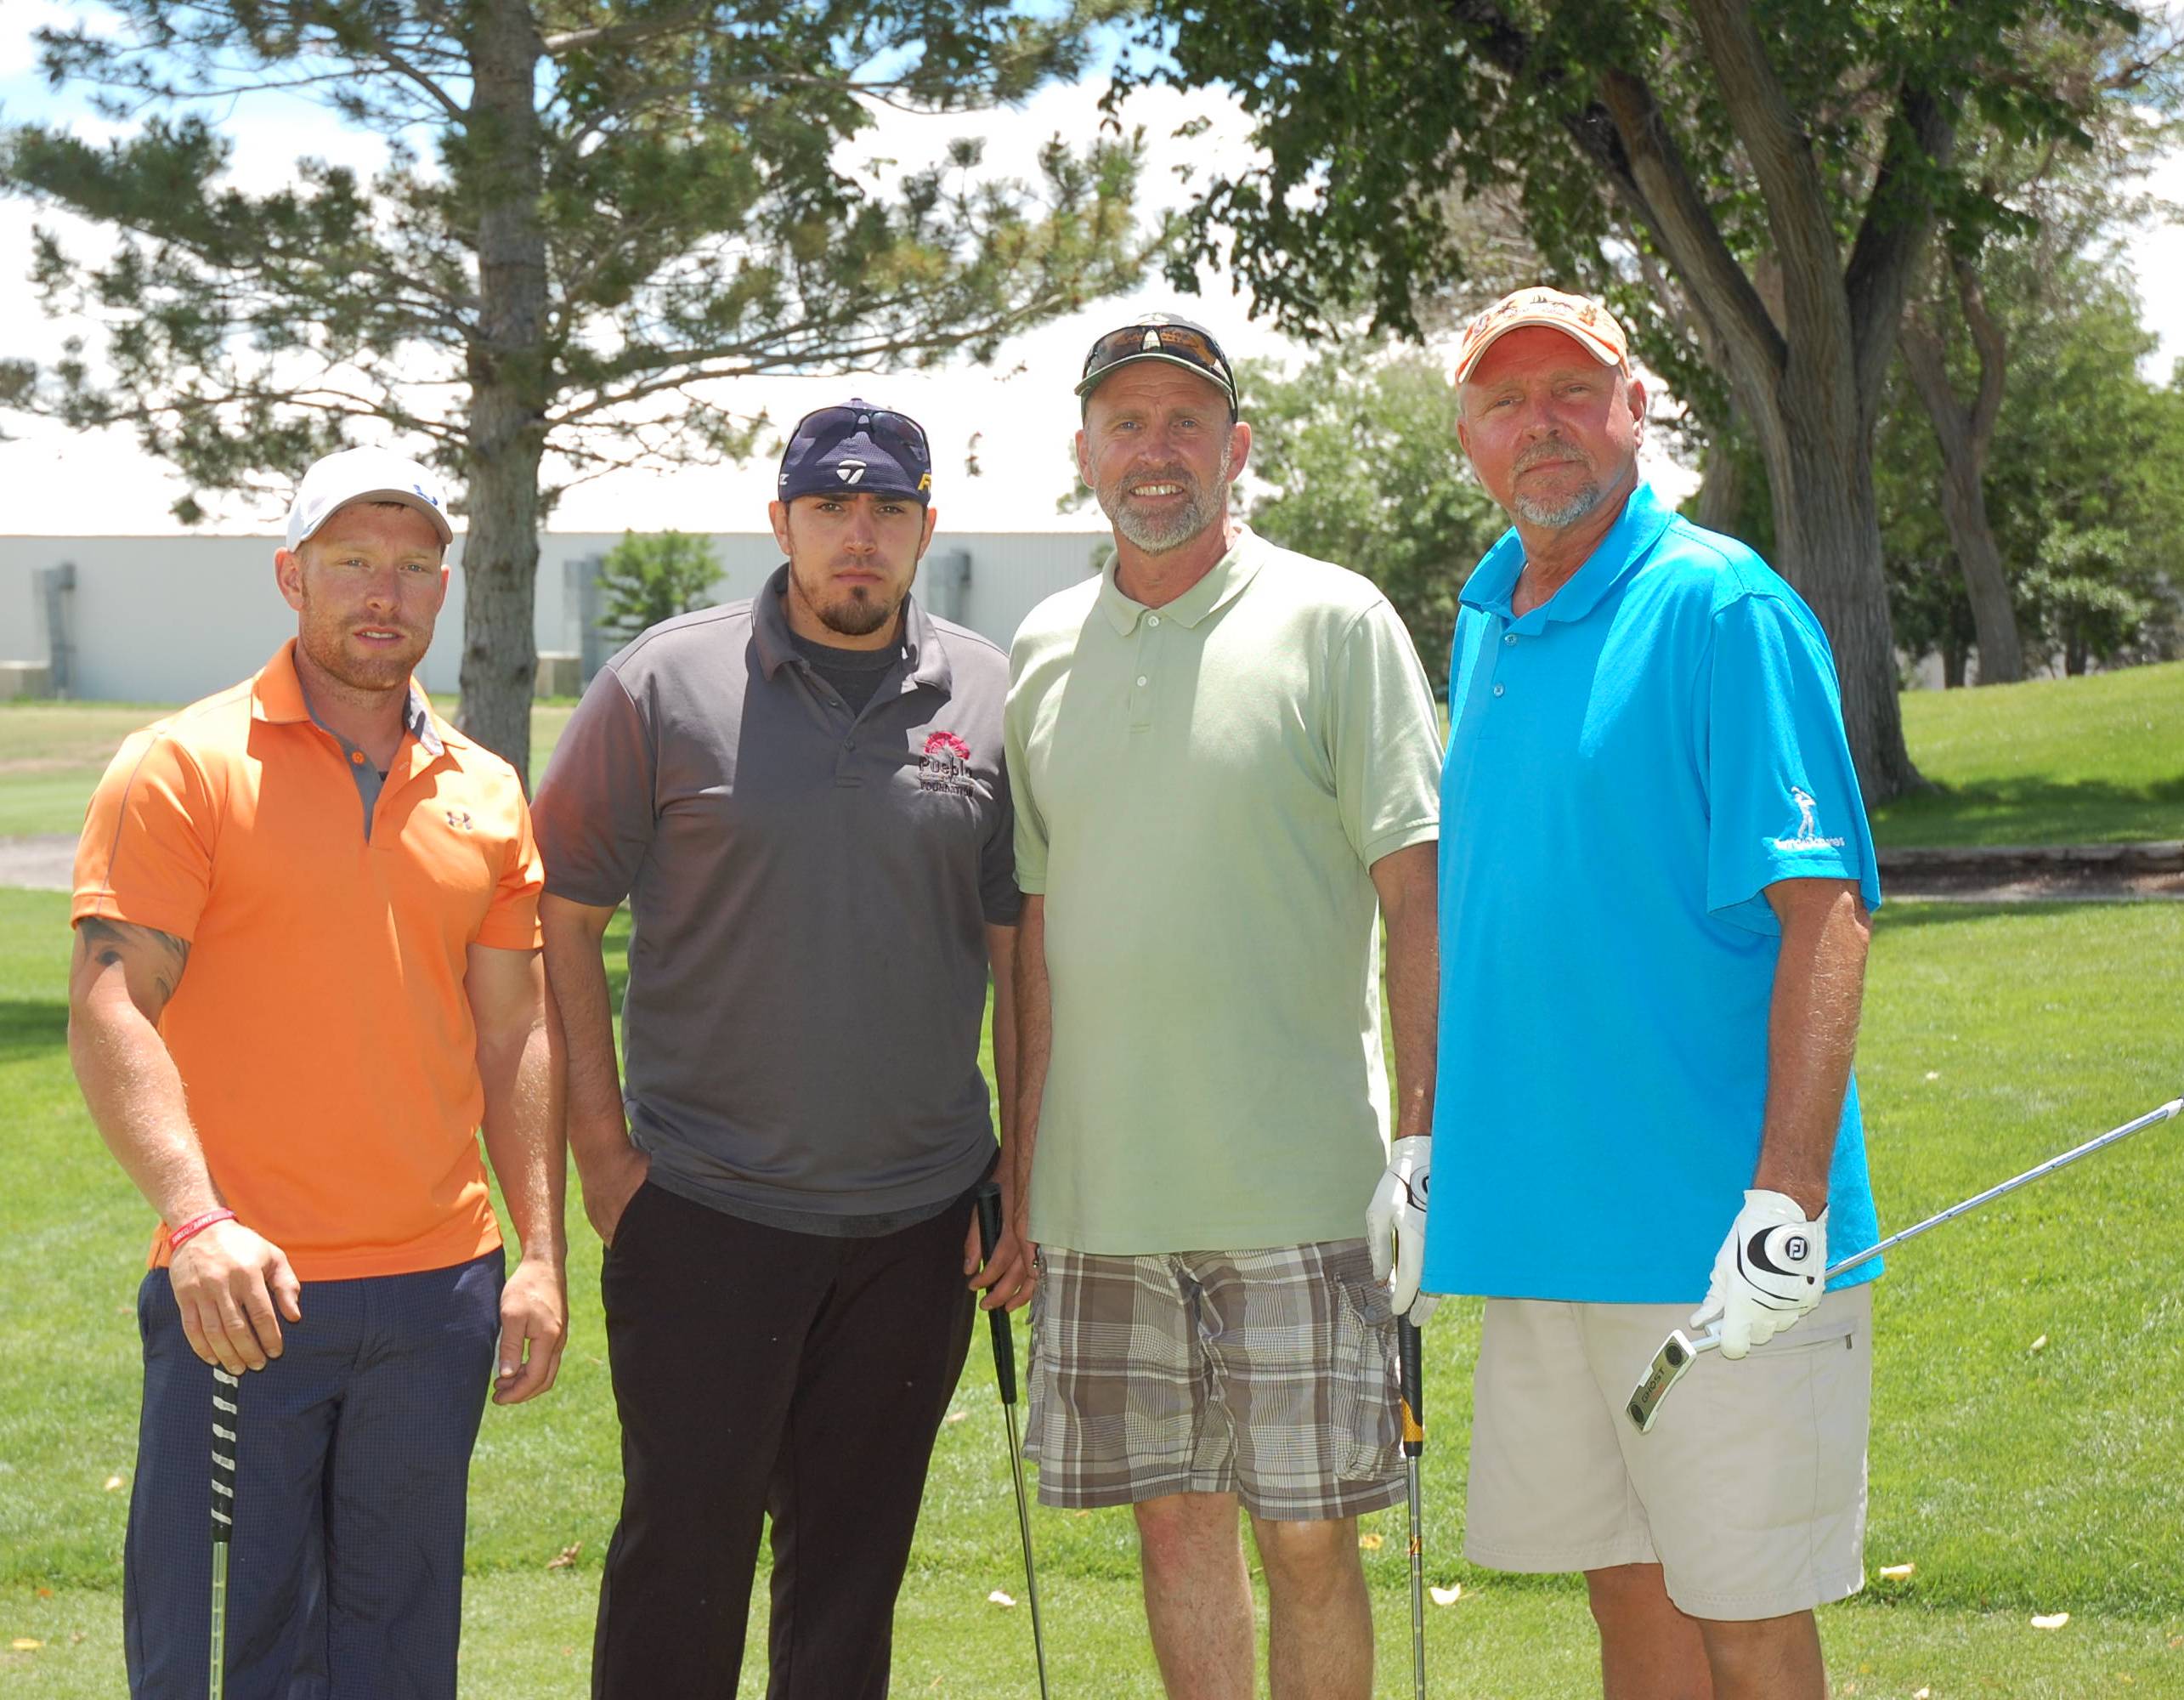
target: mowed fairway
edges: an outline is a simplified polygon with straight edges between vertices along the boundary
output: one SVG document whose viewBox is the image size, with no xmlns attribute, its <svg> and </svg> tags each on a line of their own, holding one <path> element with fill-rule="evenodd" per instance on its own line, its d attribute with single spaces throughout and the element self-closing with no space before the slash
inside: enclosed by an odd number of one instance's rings
<svg viewBox="0 0 2184 1700">
<path fill-rule="evenodd" d="M 1875 837 L 1883 846 L 2092 843 L 2184 837 L 2184 661 L 2085 677 L 2043 680 L 1970 690 L 1910 692 L 1901 697 L 1907 741 L 1920 771 L 1937 789 L 1901 798 L 1876 813 Z"/>
<path fill-rule="evenodd" d="M 1914 1576 L 1823 1613 L 1841 1693 L 1881 1697 L 2184 1695 L 2184 1299 L 2172 1201 L 2184 1176 L 2184 1132 L 2159 1130 L 1902 1252 L 1881 1288 L 1870 1567 L 1913 1562 Z M 133 1442 L 136 1372 L 133 1303 L 148 1219 L 77 1104 L 65 1054 L 65 898 L 0 891 L 0 1091 L 9 1108 L 6 1186 L 0 1197 L 0 1689 L 99 1697 L 120 1692 L 119 1558 Z M 1883 1215 L 1899 1226 L 2169 1096 L 2183 1086 L 2184 907 L 2153 904 L 2003 910 L 1910 904 L 1887 910 L 1878 932 L 1862 1065 Z M 597 1300 L 597 1245 L 573 1210 L 574 1336 L 558 1389 L 535 1406 L 489 1413 L 474 1472 L 465 1692 L 516 1697 L 582 1694 L 597 1571 L 616 1503 L 615 1438 Z M 987 1596 L 1022 1594 L 999 1412 L 982 1338 L 940 1442 L 897 1644 L 897 1692 L 1017 1695 L 1033 1692 L 1027 1616 Z M 1464 1445 L 1476 1310 L 1453 1304 L 1429 1328 L 1428 1554 L 1432 1579 L 1463 1586 L 1455 1605 L 1429 1609 L 1434 1693 L 1530 1700 L 1598 1692 L 1583 1603 L 1570 1584 L 1484 1575 L 1460 1562 Z M 1034 1515 L 1056 1693 L 1117 1697 L 1159 1692 L 1140 1627 L 1132 1544 L 1123 1516 Z M 1402 1516 L 1375 1518 L 1366 1558 L 1382 1636 L 1382 1693 L 1407 1692 Z M 2031 1615 L 2064 1611 L 2066 1629 L 2034 1630 Z"/>
<path fill-rule="evenodd" d="M 1869 1592 L 1822 1615 L 1842 1697 L 2184 1696 L 2184 1245 L 2170 1204 L 2184 1187 L 2184 1130 L 2172 1124 L 1902 1251 L 1881 1284 Z M 138 1371 L 133 1306 L 150 1219 L 82 1114 L 65 1058 L 66 898 L 0 889 L 0 1102 L 7 1105 L 0 1238 L 0 1692 L 106 1697 L 121 1692 L 120 1556 L 133 1447 Z M 1891 907 L 1878 926 L 1860 1068 L 1884 1223 L 1898 1227 L 2184 1090 L 2184 904 Z M 537 1405 L 488 1414 L 474 1470 L 464 1692 L 516 1700 L 583 1694 L 599 1567 L 620 1487 L 597 1295 L 597 1245 L 571 1200 L 574 1336 L 558 1388 Z M 1884 842 L 2058 842 L 2184 835 L 2184 666 L 1905 700 L 1915 756 L 1953 789 L 1885 812 Z M 896 1642 L 896 1692 L 1011 1696 L 1035 1693 L 1026 1612 L 987 1599 L 1024 1593 L 1000 1426 L 982 1331 L 938 1450 Z M 1463 1596 L 1429 1612 L 1434 1695 L 1569 1700 L 1598 1692 L 1587 1613 L 1570 1581 L 1492 1577 L 1461 1563 L 1464 1451 L 1477 1309 L 1452 1302 L 1428 1329 L 1427 1565 Z M 1038 1510 L 1033 1522 L 1057 1695 L 1157 1696 L 1126 1517 Z M 119 738 L 156 711 L 52 705 L 0 707 L 0 834 L 74 831 L 88 789 Z M 1401 1513 L 1367 1528 L 1385 1695 L 1409 1692 Z M 535 716 L 535 776 L 569 713 L 554 704 Z M 744 1693 L 760 1693 L 761 1600 Z M 2068 1611 L 2067 1628 L 2035 1631 L 2031 1616 Z M 1879 1568 L 1913 1563 L 1907 1582 L 1881 1583 Z M 618 989 L 625 930 L 610 944 Z"/>
</svg>

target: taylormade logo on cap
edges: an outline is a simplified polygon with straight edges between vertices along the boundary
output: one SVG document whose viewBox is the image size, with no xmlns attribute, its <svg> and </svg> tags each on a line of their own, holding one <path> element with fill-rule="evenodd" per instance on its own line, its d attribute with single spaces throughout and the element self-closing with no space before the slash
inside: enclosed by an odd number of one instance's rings
<svg viewBox="0 0 2184 1700">
<path fill-rule="evenodd" d="M 438 475 L 422 464 L 382 448 L 354 448 L 327 455 L 311 465 L 300 481 L 287 518 L 286 547 L 292 551 L 309 538 L 339 509 L 358 501 L 394 502 L 414 507 L 432 521 L 443 547 L 454 540 L 444 489 Z"/>
</svg>

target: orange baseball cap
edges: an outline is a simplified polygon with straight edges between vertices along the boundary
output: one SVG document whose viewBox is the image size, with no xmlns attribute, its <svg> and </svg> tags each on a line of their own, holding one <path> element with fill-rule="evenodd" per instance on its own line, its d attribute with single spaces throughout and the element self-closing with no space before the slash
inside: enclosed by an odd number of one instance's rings
<svg viewBox="0 0 2184 1700">
<path fill-rule="evenodd" d="M 1628 345 L 1625 332 L 1613 315 L 1598 302 L 1542 286 L 1514 291 L 1473 318 L 1464 328 L 1453 377 L 1457 385 L 1464 382 L 1493 343 L 1508 332 L 1525 326 L 1539 326 L 1559 331 L 1580 343 L 1604 365 L 1628 366 Z"/>
</svg>

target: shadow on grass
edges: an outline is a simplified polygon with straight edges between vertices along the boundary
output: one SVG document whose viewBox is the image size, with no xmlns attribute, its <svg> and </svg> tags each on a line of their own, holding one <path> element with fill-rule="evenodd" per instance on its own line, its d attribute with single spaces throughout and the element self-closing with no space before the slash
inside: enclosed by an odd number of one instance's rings
<svg viewBox="0 0 2184 1700">
<path fill-rule="evenodd" d="M 1968 844 L 2045 844 L 2116 842 L 2184 836 L 2184 772 L 2136 786 L 2096 779 L 2066 781 L 2028 778 L 1940 785 L 1896 799 L 1872 813 L 1872 826 L 1882 847 Z"/>
<path fill-rule="evenodd" d="M 1994 903 L 1887 897 L 1884 885 L 1884 905 L 1875 918 L 1876 926 L 1896 932 L 1955 923 L 1999 918 L 2056 915 L 2090 907 L 2105 899 L 2050 902 L 2036 900 Z M 2119 898 L 2118 904 L 2136 900 Z"/>
<path fill-rule="evenodd" d="M 65 1050 L 68 1018 L 67 1004 L 61 1000 L 0 1000 L 0 1063 L 51 1055 Z"/>
</svg>

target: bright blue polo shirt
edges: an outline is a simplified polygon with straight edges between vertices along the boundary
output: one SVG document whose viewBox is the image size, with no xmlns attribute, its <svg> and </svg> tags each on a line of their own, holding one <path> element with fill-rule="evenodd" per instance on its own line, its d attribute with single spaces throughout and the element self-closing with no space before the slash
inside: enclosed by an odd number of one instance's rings
<svg viewBox="0 0 2184 1700">
<path fill-rule="evenodd" d="M 1767 1074 L 1768 1009 L 1780 933 L 1763 887 L 1801 876 L 1858 881 L 1869 907 L 1880 903 L 1873 849 L 1844 733 L 1833 660 L 1820 624 L 1789 586 L 1742 544 L 1690 525 L 1641 484 L 1592 558 L 1542 606 L 1513 620 L 1509 604 L 1525 558 L 1514 530 L 1485 556 L 1465 587 L 1454 640 L 1440 855 L 1442 984 L 1434 1176 L 1423 1284 L 1429 1291 L 1593 1301 L 1697 1304 L 1760 1153 Z M 1842 1110 L 1830 1176 L 1830 1261 L 1864 1249 L 1877 1238 L 1854 1080 Z M 1845 1286 L 1879 1273 L 1877 1261 L 1845 1277 Z"/>
</svg>

